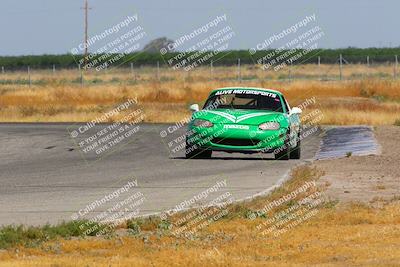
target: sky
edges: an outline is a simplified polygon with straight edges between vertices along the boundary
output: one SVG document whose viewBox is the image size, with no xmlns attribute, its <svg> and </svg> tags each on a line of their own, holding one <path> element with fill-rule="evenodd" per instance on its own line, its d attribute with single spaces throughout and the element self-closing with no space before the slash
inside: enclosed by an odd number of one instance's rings
<svg viewBox="0 0 400 267">
<path fill-rule="evenodd" d="M 270 37 L 315 14 L 315 20 L 303 29 L 318 26 L 324 34 L 318 42 L 318 47 L 324 48 L 367 47 L 398 47 L 400 43 L 398 12 L 400 8 L 400 0 L 346 0 L 324 1 L 320 0 L 266 1 L 257 0 L 239 1 L 231 0 L 227 1 L 209 0 L 196 1 L 180 0 L 168 1 L 144 0 L 88 0 L 92 8 L 89 12 L 89 36 L 100 33 L 124 20 L 128 16 L 137 15 L 139 19 L 135 23 L 143 28 L 146 34 L 140 42 L 142 46 L 152 39 L 164 36 L 175 40 L 212 21 L 217 17 L 226 14 L 227 19 L 224 26 L 229 26 L 234 33 L 234 37 L 229 40 L 229 49 L 251 49 Z M 0 5 L 0 56 L 15 55 L 66 54 L 83 42 L 83 0 L 1 0 Z M 194 42 L 203 40 L 199 35 Z M 278 41 L 270 46 L 279 46 Z"/>
</svg>

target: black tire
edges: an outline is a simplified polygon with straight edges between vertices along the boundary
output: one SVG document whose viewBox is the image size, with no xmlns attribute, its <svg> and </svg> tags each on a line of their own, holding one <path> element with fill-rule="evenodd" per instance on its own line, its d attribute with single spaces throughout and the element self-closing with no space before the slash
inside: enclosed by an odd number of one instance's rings
<svg viewBox="0 0 400 267">
<path fill-rule="evenodd" d="M 300 159 L 301 157 L 301 142 L 300 137 L 299 135 L 297 143 L 295 148 L 293 148 L 290 152 L 290 159 Z"/>
<path fill-rule="evenodd" d="M 193 153 L 196 151 L 188 152 L 186 150 L 185 157 L 187 159 L 191 159 L 195 158 L 197 154 Z"/>
<path fill-rule="evenodd" d="M 198 154 L 198 158 L 205 159 L 210 159 L 212 155 L 212 150 L 205 150 L 203 151 L 202 151 Z"/>
<path fill-rule="evenodd" d="M 290 137 L 289 132 L 286 136 L 284 146 L 280 147 L 276 153 L 274 153 L 275 160 L 289 160 L 290 158 L 290 146 L 289 139 Z"/>
<path fill-rule="evenodd" d="M 193 146 L 188 144 L 187 140 L 186 142 L 185 151 L 185 158 L 187 159 L 191 159 L 195 157 L 198 153 L 198 150 Z"/>
<path fill-rule="evenodd" d="M 186 142 L 185 157 L 187 159 L 204 159 L 211 158 L 212 154 L 212 150 L 204 150 L 196 149 L 196 147 L 194 146 L 192 146 L 187 143 Z"/>
</svg>

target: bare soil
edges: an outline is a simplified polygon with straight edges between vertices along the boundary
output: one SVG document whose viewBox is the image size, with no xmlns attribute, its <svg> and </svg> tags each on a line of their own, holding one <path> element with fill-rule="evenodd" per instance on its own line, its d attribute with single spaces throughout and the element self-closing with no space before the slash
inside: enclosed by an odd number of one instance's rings
<svg viewBox="0 0 400 267">
<path fill-rule="evenodd" d="M 365 202 L 385 201 L 400 197 L 400 127 L 396 126 L 379 126 L 374 129 L 377 140 L 381 147 L 381 155 L 358 156 L 329 160 L 315 161 L 316 166 L 323 170 L 325 173 L 320 180 L 321 185 L 326 186 L 326 196 L 334 200 L 338 200 L 342 202 L 356 201 Z"/>
</svg>

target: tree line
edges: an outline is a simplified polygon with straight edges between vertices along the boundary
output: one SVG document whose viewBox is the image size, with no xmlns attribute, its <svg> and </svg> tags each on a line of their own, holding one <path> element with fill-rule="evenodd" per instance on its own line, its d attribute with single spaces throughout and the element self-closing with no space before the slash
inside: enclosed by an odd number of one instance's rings
<svg viewBox="0 0 400 267">
<path fill-rule="evenodd" d="M 377 63 L 381 64 L 385 63 L 394 62 L 396 55 L 400 55 L 400 48 L 354 48 L 353 47 L 340 49 L 316 49 L 308 52 L 300 59 L 292 64 L 318 63 L 318 61 L 324 64 L 333 64 L 338 63 L 340 54 L 342 54 L 345 63 L 366 64 L 368 59 L 369 64 Z M 0 56 L 0 67 L 13 70 L 17 70 L 24 69 L 28 66 L 38 69 L 47 69 L 55 67 L 60 68 L 76 68 L 84 55 L 73 56 L 72 54 L 64 54 L 62 55 L 41 55 L 19 56 Z M 195 52 L 181 54 L 177 52 L 161 55 L 161 53 L 138 52 L 127 54 L 120 58 L 118 62 L 114 62 L 112 66 L 121 66 L 126 67 L 133 66 L 137 67 L 144 66 L 153 66 L 169 64 L 174 64 L 179 61 L 181 62 L 194 54 Z M 223 66 L 236 65 L 239 58 L 241 64 L 256 64 L 258 59 L 269 55 L 268 61 L 277 57 L 286 51 L 277 51 L 271 50 L 257 51 L 252 56 L 248 50 L 232 50 L 230 51 L 221 51 L 216 55 L 201 62 L 201 64 L 210 64 L 212 60 L 219 59 L 213 62 L 214 66 Z M 102 55 L 95 55 L 99 57 Z"/>
</svg>

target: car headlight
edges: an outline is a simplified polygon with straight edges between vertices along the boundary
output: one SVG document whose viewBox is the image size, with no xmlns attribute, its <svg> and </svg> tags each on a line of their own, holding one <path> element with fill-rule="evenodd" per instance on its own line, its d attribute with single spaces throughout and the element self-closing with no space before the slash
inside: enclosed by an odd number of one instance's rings
<svg viewBox="0 0 400 267">
<path fill-rule="evenodd" d="M 207 120 L 200 119 L 196 119 L 193 121 L 193 125 L 197 127 L 201 127 L 208 128 L 213 127 L 213 123 Z"/>
<path fill-rule="evenodd" d="M 260 124 L 259 127 L 260 130 L 278 130 L 280 128 L 280 124 L 277 122 L 267 122 Z"/>
</svg>

